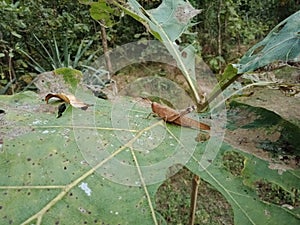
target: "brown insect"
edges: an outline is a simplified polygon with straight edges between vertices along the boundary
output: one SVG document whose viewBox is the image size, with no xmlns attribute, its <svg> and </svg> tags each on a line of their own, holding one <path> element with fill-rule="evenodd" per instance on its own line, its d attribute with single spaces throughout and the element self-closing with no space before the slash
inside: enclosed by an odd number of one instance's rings
<svg viewBox="0 0 300 225">
<path fill-rule="evenodd" d="M 194 128 L 204 130 L 210 130 L 210 126 L 201 122 L 197 121 L 186 116 L 185 115 L 195 110 L 195 106 L 188 107 L 187 109 L 181 111 L 177 111 L 167 106 L 154 102 L 152 102 L 151 105 L 153 113 L 154 113 L 164 120 L 164 121 L 182 126 Z"/>
</svg>

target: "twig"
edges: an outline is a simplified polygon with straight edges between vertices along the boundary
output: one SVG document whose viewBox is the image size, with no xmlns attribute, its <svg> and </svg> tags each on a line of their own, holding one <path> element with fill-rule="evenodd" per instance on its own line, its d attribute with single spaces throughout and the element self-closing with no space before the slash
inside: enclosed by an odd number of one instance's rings
<svg viewBox="0 0 300 225">
<path fill-rule="evenodd" d="M 99 25 L 100 23 L 101 30 L 101 34 L 103 50 L 106 63 L 107 69 L 109 72 L 109 80 L 113 74 L 112 66 L 109 54 L 108 46 L 107 41 L 107 36 L 105 28 L 105 22 L 104 20 L 100 20 Z"/>
<path fill-rule="evenodd" d="M 9 81 L 10 85 L 11 83 L 11 89 L 13 95 L 14 93 L 14 86 L 13 84 L 16 79 L 15 78 L 15 74 L 13 69 L 12 60 L 11 51 L 13 50 L 9 49 L 11 50 L 7 51 L 4 52 L 7 60 L 8 65 Z"/>
<path fill-rule="evenodd" d="M 221 17 L 222 4 L 222 0 L 219 1 L 219 6 L 217 18 L 218 22 L 218 56 L 221 57 L 222 55 L 222 32 L 221 34 L 222 30 Z M 221 62 L 219 58 L 219 69 L 221 72 Z"/>
<path fill-rule="evenodd" d="M 200 177 L 198 175 L 194 175 L 193 179 L 192 180 L 192 188 L 191 195 L 190 210 L 189 225 L 194 225 L 195 221 L 195 215 L 197 204 L 198 189 L 200 181 Z"/>
</svg>

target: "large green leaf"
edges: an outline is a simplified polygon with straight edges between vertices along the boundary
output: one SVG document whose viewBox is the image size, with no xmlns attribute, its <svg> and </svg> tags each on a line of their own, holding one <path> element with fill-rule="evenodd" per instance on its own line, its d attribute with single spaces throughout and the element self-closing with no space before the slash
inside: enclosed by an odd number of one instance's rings
<svg viewBox="0 0 300 225">
<path fill-rule="evenodd" d="M 243 171 L 244 177 L 237 177 L 225 170 L 222 164 L 222 157 L 224 152 L 235 149 L 225 144 L 214 159 L 214 155 L 204 157 L 203 144 L 198 144 L 194 153 L 194 130 L 185 128 L 180 131 L 179 127 L 168 125 L 168 131 L 163 123 L 155 118 L 151 119 L 144 118 L 150 110 L 141 106 L 134 105 L 128 117 L 130 125 L 134 123 L 136 127 L 130 131 L 126 127 L 126 120 L 122 120 L 115 117 L 115 121 L 121 127 L 111 126 L 110 117 L 111 103 L 103 100 L 94 101 L 96 109 L 88 111 L 82 111 L 78 109 L 69 109 L 61 118 L 56 119 L 55 114 L 33 93 L 27 92 L 19 95 L 1 97 L 2 107 L 6 113 L 2 119 L 5 126 L 1 131 L 4 135 L 0 167 L 1 187 L 1 224 L 39 223 L 46 224 L 98 223 L 123 224 L 153 224 L 159 218 L 154 209 L 153 198 L 158 186 L 166 177 L 167 166 L 188 161 L 189 155 L 193 155 L 188 165 L 191 170 L 216 187 L 227 199 L 231 203 L 234 210 L 236 224 L 280 224 L 296 224 L 300 221 L 297 213 L 281 206 L 260 201 L 250 180 L 266 179 L 282 186 L 287 190 L 299 189 L 299 171 L 287 171 L 281 175 L 275 170 L 270 169 L 267 162 L 245 153 L 245 167 Z M 136 100 L 126 99 L 118 103 L 120 108 L 130 105 Z M 180 147 L 175 147 L 180 139 Z M 149 137 L 150 131 L 153 139 Z M 249 181 L 245 184 L 246 177 Z M 154 145 L 153 149 L 149 148 Z"/>
<path fill-rule="evenodd" d="M 300 11 L 298 11 L 277 25 L 262 41 L 258 43 L 248 50 L 246 54 L 243 56 L 238 65 L 238 72 L 241 73 L 249 72 L 277 61 L 281 61 L 285 62 L 289 61 L 293 61 L 297 62 L 300 61 L 300 35 L 299 37 L 300 29 Z"/>
<path fill-rule="evenodd" d="M 207 169 L 199 160 L 201 157 L 200 153 L 196 150 L 187 167 L 193 172 L 211 184 L 225 196 L 233 208 L 235 224 L 298 224 L 300 219 L 299 202 L 300 198 L 298 192 L 300 185 L 299 178 L 300 172 L 299 167 L 293 168 L 293 163 L 286 163 L 283 159 L 292 161 L 300 155 L 299 140 L 300 128 L 283 119 L 275 113 L 262 108 L 249 106 L 244 104 L 233 102 L 228 113 L 228 133 L 224 140 L 232 146 L 224 143 L 213 163 Z M 227 162 L 224 158 L 230 154 L 232 160 Z M 237 158 L 237 154 L 243 160 L 233 160 L 233 157 Z M 288 210 L 289 206 L 292 210 Z"/>
<path fill-rule="evenodd" d="M 56 118 L 57 105 L 53 103 L 46 105 L 39 94 L 26 92 L 10 96 L 0 96 L 1 106 L 0 121 L 1 125 L 0 174 L 0 224 L 158 224 L 162 219 L 155 209 L 154 199 L 158 186 L 176 171 L 168 169 L 176 164 L 186 165 L 189 169 L 212 185 L 225 196 L 233 207 L 235 224 L 298 224 L 299 220 L 298 191 L 300 187 L 299 179 L 300 175 L 299 169 L 282 167 L 279 173 L 269 161 L 254 154 L 250 151 L 246 152 L 225 144 L 220 148 L 223 138 L 222 127 L 226 121 L 223 114 L 212 115 L 212 129 L 209 141 L 197 142 L 199 131 L 168 124 L 157 118 L 148 116 L 151 111 L 151 106 L 140 99 L 121 97 L 110 100 L 97 99 L 88 91 L 79 87 L 74 94 L 77 98 L 94 105 L 85 111 L 80 109 L 68 107 L 61 118 Z M 253 111 L 237 107 L 231 110 L 229 132 L 244 132 L 253 129 L 252 134 L 263 129 L 271 134 L 270 126 L 278 125 L 277 130 L 290 134 L 284 137 L 284 144 L 289 138 L 297 136 L 294 126 L 289 130 L 281 130 L 280 126 L 288 127 L 278 117 L 266 114 L 274 119 L 270 123 L 257 109 L 258 116 L 253 116 Z M 280 202 L 270 202 L 260 197 L 257 185 L 265 181 L 278 185 L 281 189 L 294 194 L 292 201 Z M 245 159 L 239 176 L 226 169 L 223 155 L 232 151 L 241 153 Z M 298 142 L 291 142 L 288 146 L 294 146 Z M 194 119 L 198 118 L 198 114 L 191 114 Z M 254 129 L 260 124 L 258 130 Z"/>
</svg>

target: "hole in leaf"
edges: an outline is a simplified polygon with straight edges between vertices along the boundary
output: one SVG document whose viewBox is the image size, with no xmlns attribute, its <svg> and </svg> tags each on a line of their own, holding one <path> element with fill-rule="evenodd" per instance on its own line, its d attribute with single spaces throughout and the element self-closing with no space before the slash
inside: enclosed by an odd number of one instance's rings
<svg viewBox="0 0 300 225">
<path fill-rule="evenodd" d="M 82 213 L 86 213 L 86 210 L 84 208 L 80 207 L 77 209 Z"/>
<path fill-rule="evenodd" d="M 186 168 L 184 167 L 179 172 L 165 181 L 159 188 L 156 195 L 156 209 L 165 219 L 168 224 L 185 224 L 189 221 L 190 205 L 190 200 L 192 188 L 192 181 L 194 174 Z M 200 180 L 200 185 L 199 185 L 195 220 L 195 224 L 233 224 L 233 212 L 231 207 L 224 197 L 209 184 L 202 180 Z"/>
<path fill-rule="evenodd" d="M 283 23 L 283 24 L 275 28 L 273 32 L 274 34 L 278 34 L 284 27 L 286 24 L 287 23 Z"/>
<path fill-rule="evenodd" d="M 300 206 L 300 194 L 298 189 L 286 190 L 282 187 L 278 185 L 271 182 L 264 180 L 255 181 L 256 191 L 261 200 L 271 203 L 279 205 L 283 205 L 285 204 L 290 205 L 294 207 L 296 206 Z"/>
<path fill-rule="evenodd" d="M 102 91 L 93 91 L 93 94 L 98 98 L 104 99 L 108 99 L 108 96 Z"/>
<path fill-rule="evenodd" d="M 66 105 L 67 104 L 63 103 L 62 104 L 58 106 L 58 113 L 57 118 L 59 118 L 63 115 L 62 114 L 66 109 Z"/>
<path fill-rule="evenodd" d="M 223 158 L 223 165 L 225 166 L 226 170 L 230 172 L 232 175 L 236 176 L 240 176 L 244 167 L 244 163 L 245 157 L 239 153 L 234 151 L 228 151 L 224 153 Z"/>
<path fill-rule="evenodd" d="M 265 46 L 266 45 L 262 45 L 262 46 L 257 47 L 252 53 L 250 56 L 256 55 L 260 53 L 263 49 Z"/>
</svg>

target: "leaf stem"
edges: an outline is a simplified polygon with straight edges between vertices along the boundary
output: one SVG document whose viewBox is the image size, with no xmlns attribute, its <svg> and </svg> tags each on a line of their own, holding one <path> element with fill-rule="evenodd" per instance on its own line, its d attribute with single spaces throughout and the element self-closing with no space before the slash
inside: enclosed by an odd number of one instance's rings
<svg viewBox="0 0 300 225">
<path fill-rule="evenodd" d="M 130 148 L 131 152 L 133 158 L 139 175 L 141 182 L 142 185 L 146 195 L 148 202 L 148 204 L 150 208 L 152 217 L 155 225 L 159 225 L 158 224 L 155 213 L 149 192 L 148 191 L 147 186 L 144 180 L 141 169 L 138 162 L 137 158 L 132 148 Z"/>
<path fill-rule="evenodd" d="M 30 186 L 26 185 L 28 186 L 0 186 L 0 190 L 3 189 L 1 190 L 6 189 L 61 189 L 65 188 L 65 185 L 52 185 L 46 186 L 48 185 L 44 186 Z"/>
<path fill-rule="evenodd" d="M 197 205 L 198 188 L 200 183 L 200 177 L 198 175 L 194 175 L 193 179 L 192 180 L 192 189 L 191 194 L 190 211 L 189 225 L 194 225 L 195 221 L 195 216 Z"/>
</svg>

